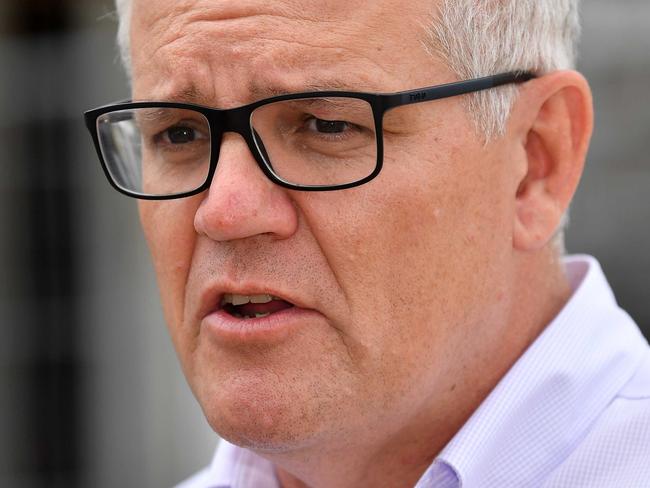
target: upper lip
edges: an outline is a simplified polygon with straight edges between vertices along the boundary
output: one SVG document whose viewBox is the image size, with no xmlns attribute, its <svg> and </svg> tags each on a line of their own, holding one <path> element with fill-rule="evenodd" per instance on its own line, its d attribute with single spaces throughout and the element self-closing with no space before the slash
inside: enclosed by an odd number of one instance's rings
<svg viewBox="0 0 650 488">
<path fill-rule="evenodd" d="M 297 307 L 307 309 L 312 308 L 302 299 L 289 291 L 275 287 L 258 284 L 249 283 L 249 284 L 228 285 L 222 284 L 215 284 L 204 289 L 200 296 L 199 317 L 201 319 L 214 312 L 222 308 L 221 304 L 223 296 L 226 294 L 245 295 L 244 296 L 267 294 L 277 297 Z"/>
</svg>

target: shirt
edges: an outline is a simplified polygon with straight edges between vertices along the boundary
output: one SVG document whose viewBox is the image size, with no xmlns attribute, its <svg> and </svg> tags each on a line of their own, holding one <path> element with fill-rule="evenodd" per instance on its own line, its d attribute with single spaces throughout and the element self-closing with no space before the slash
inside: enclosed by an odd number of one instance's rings
<svg viewBox="0 0 650 488">
<path fill-rule="evenodd" d="M 563 309 L 518 360 L 439 455 L 417 483 L 415 488 L 562 488 L 650 488 L 650 348 L 635 323 L 618 305 L 598 262 L 590 256 L 565 257 L 565 266 L 573 294 Z M 252 452 L 221 441 L 211 466 L 179 486 L 179 488 L 280 488 L 272 464 Z"/>
</svg>

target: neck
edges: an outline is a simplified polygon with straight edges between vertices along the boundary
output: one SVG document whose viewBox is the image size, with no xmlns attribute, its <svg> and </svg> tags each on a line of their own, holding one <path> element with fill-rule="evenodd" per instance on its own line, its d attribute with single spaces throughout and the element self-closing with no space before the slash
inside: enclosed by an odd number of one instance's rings
<svg viewBox="0 0 650 488">
<path fill-rule="evenodd" d="M 443 448 L 453 437 L 522 354 L 559 312 L 572 294 L 558 255 L 550 249 L 539 254 L 519 257 L 512 276 L 509 301 L 502 314 L 503 324 L 482 323 L 476 338 L 466 339 L 455 348 L 456 367 L 451 367 L 443 385 L 438 385 L 416 414 L 389 435 L 385 435 L 386 425 L 377 425 L 374 434 L 361 436 L 341 434 L 336 441 L 326 446 L 320 445 L 290 453 L 263 455 L 276 464 L 278 477 L 283 488 L 380 486 L 413 487 Z"/>
</svg>

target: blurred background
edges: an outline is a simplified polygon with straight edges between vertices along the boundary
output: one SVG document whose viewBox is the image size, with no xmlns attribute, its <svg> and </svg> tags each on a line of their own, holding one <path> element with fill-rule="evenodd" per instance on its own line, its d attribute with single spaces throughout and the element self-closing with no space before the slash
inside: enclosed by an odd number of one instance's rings
<svg viewBox="0 0 650 488">
<path fill-rule="evenodd" d="M 128 88 L 114 45 L 116 25 L 110 0 L 3 0 L 0 4 L 0 476 L 1 487 L 169 487 L 209 462 L 217 439 L 206 424 L 180 373 L 161 315 L 153 273 L 138 224 L 135 203 L 111 190 L 102 173 L 80 115 L 86 109 L 128 96 Z M 586 252 L 599 257 L 621 304 L 650 335 L 650 160 L 648 145 L 650 138 L 650 34 L 650 3 L 646 0 L 587 0 L 583 5 L 584 29 L 580 67 L 594 85 L 597 127 L 585 177 L 573 207 L 567 245 L 570 252 Z"/>
</svg>

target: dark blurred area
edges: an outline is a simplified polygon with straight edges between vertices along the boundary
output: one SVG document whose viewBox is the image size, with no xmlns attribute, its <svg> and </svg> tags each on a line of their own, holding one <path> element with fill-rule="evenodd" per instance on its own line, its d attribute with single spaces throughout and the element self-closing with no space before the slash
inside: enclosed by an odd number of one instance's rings
<svg viewBox="0 0 650 488">
<path fill-rule="evenodd" d="M 138 224 L 135 203 L 111 190 L 102 174 L 80 114 L 86 109 L 128 96 L 128 88 L 114 43 L 116 25 L 112 2 L 101 0 L 6 0 L 0 4 L 0 290 L 0 487 L 171 486 L 209 461 L 216 438 L 206 424 L 181 375 L 161 317 L 153 275 Z M 573 207 L 567 245 L 570 252 L 590 253 L 599 258 L 623 308 L 650 334 L 649 252 L 650 248 L 650 99 L 647 95 L 650 78 L 650 4 L 645 0 L 584 2 L 584 30 L 580 67 L 593 85 L 598 122 L 587 170 Z"/>
<path fill-rule="evenodd" d="M 71 148 L 74 123 L 67 113 L 54 113 L 46 97 L 61 97 L 59 75 L 45 59 L 60 56 L 51 40 L 59 39 L 74 27 L 69 13 L 72 3 L 35 1 L 5 3 L 0 31 L 2 35 L 2 120 L 0 127 L 2 153 L 2 206 L 3 276 L 1 292 L 2 308 L 2 410 L 3 434 L 0 469 L 6 486 L 18 484 L 34 485 L 39 481 L 57 486 L 76 485 L 81 469 L 79 435 L 76 423 L 80 413 L 80 375 L 83 365 L 78 353 L 79 318 L 76 304 L 79 287 L 76 269 L 79 250 L 74 236 L 81 231 L 76 222 Z M 17 60 L 29 51 L 30 57 Z"/>
</svg>

